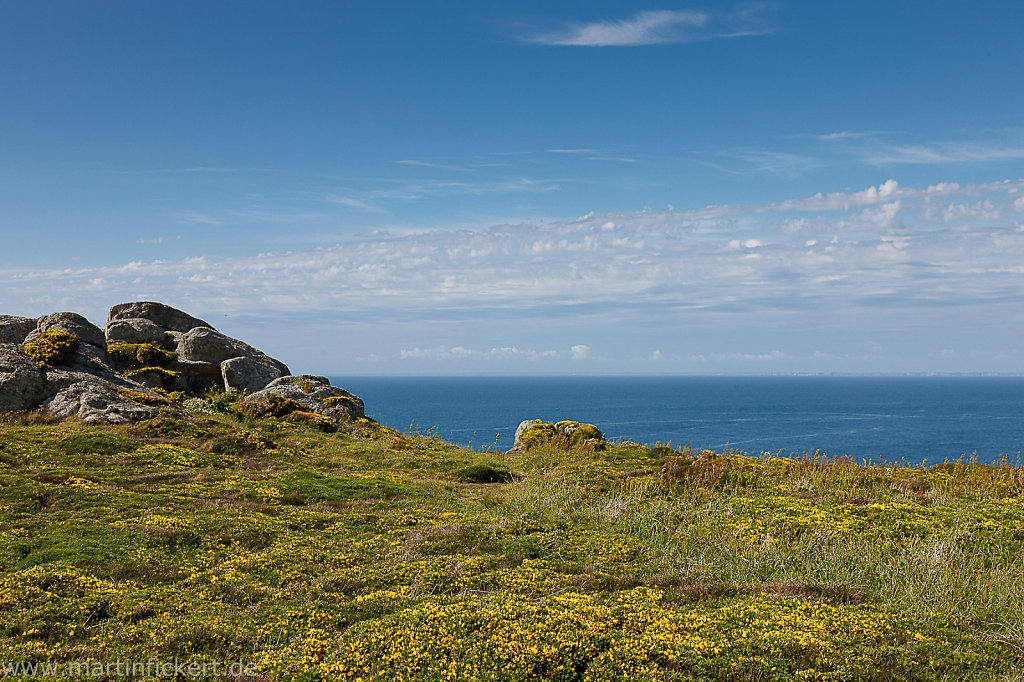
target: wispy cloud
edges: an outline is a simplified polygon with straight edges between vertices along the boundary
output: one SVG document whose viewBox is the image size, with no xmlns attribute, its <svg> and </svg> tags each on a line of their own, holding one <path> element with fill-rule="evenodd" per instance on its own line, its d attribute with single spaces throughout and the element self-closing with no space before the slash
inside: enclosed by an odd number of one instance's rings
<svg viewBox="0 0 1024 682">
<path fill-rule="evenodd" d="M 559 190 L 561 180 L 518 177 L 476 181 L 456 181 L 425 179 L 421 180 L 393 180 L 382 183 L 383 186 L 367 191 L 366 196 L 371 199 L 410 200 L 417 200 L 430 197 L 468 195 L 480 196 L 495 194 L 505 194 L 523 192 L 545 192 Z"/>
<path fill-rule="evenodd" d="M 878 166 L 904 164 L 921 164 L 930 165 L 960 163 L 986 163 L 1010 160 L 1024 159 L 1024 145 L 1008 146 L 1002 143 L 998 144 L 939 143 L 928 145 L 882 145 L 866 148 L 859 153 L 863 161 L 869 164 Z"/>
<path fill-rule="evenodd" d="M 449 164 L 437 163 L 437 162 L 412 159 L 402 159 L 395 162 L 400 165 L 448 170 L 466 171 L 471 169 L 464 166 Z"/>
<path fill-rule="evenodd" d="M 187 212 L 180 215 L 181 220 L 187 223 L 192 223 L 210 225 L 219 225 L 223 224 L 223 220 L 204 213 L 194 212 Z"/>
<path fill-rule="evenodd" d="M 822 159 L 812 155 L 765 149 L 739 148 L 720 151 L 710 155 L 701 154 L 700 162 L 704 164 L 733 175 L 745 175 L 753 173 L 768 173 L 783 177 L 791 177 L 808 173 L 822 167 L 825 163 Z"/>
<path fill-rule="evenodd" d="M 349 197 L 339 196 L 327 196 L 327 201 L 334 204 L 355 208 L 371 212 L 383 212 L 380 208 L 363 201 Z"/>
<path fill-rule="evenodd" d="M 144 244 L 157 245 L 169 241 L 181 240 L 181 235 L 168 236 L 170 237 L 160 236 L 149 238 L 141 238 L 136 240 L 136 243 L 146 245 Z"/>
<path fill-rule="evenodd" d="M 731 13 L 691 9 L 679 10 L 648 10 L 639 12 L 626 19 L 615 19 L 585 23 L 571 23 L 556 30 L 535 32 L 525 38 L 529 42 L 554 46 L 619 47 L 679 43 L 772 33 L 774 29 L 762 16 L 766 5 L 747 5 L 739 10 Z"/>
<path fill-rule="evenodd" d="M 203 166 L 195 166 L 193 167 L 169 168 L 141 169 L 119 170 L 104 171 L 108 173 L 118 175 L 173 175 L 184 174 L 188 175 L 193 174 L 232 174 L 250 172 L 275 172 L 271 169 L 263 168 L 247 168 L 225 167 Z"/>
</svg>

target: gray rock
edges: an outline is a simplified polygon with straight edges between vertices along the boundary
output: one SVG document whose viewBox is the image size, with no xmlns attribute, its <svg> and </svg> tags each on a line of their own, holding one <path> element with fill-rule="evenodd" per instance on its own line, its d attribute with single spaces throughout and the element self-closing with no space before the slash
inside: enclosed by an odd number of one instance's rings
<svg viewBox="0 0 1024 682">
<path fill-rule="evenodd" d="M 220 364 L 220 368 L 224 385 L 226 391 L 249 393 L 263 389 L 272 381 L 281 377 L 283 373 L 276 365 L 251 357 L 236 357 L 224 361 Z"/>
<path fill-rule="evenodd" d="M 199 327 L 184 333 L 175 335 L 179 362 L 203 362 L 219 366 L 216 382 L 228 390 L 233 390 L 220 366 L 226 361 L 244 359 L 248 362 L 236 362 L 237 367 L 247 367 L 246 380 L 236 379 L 247 386 L 246 390 L 255 390 L 264 388 L 270 380 L 290 374 L 287 366 L 249 345 L 207 327 Z M 233 365 L 228 367 L 228 374 L 236 381 Z M 266 379 L 261 384 L 261 377 Z"/>
<path fill-rule="evenodd" d="M 165 345 L 169 340 L 167 334 L 168 330 L 150 320 L 141 318 L 130 318 L 128 319 L 119 319 L 108 322 L 105 329 L 105 335 L 107 343 L 112 343 L 116 342 L 134 344 L 150 343 L 158 345 Z"/>
<path fill-rule="evenodd" d="M 213 328 L 210 324 L 172 307 L 160 303 L 143 301 L 118 304 L 110 308 L 107 323 L 108 327 L 111 322 L 134 319 L 145 319 L 165 331 L 173 331 L 186 332 L 197 327 Z"/>
<path fill-rule="evenodd" d="M 6 315 L 0 315 L 0 343 L 11 343 L 22 344 L 26 338 L 36 327 L 38 323 L 37 319 Z"/>
<path fill-rule="evenodd" d="M 521 422 L 517 427 L 514 438 L 514 447 L 520 444 L 522 434 L 532 425 L 543 422 L 539 419 L 529 419 Z"/>
<path fill-rule="evenodd" d="M 31 409 L 38 405 L 44 396 L 45 380 L 43 373 L 33 360 L 29 357 L 20 344 L 2 343 L 0 347 L 0 412 Z"/>
<path fill-rule="evenodd" d="M 262 390 L 251 394 L 244 399 L 248 401 L 255 401 L 270 393 L 274 393 L 283 397 L 291 399 L 307 407 L 310 411 L 339 420 L 345 421 L 365 416 L 363 401 L 353 394 L 340 388 L 331 386 L 327 377 L 312 375 L 298 375 L 296 376 L 284 376 L 272 381 Z"/>
<path fill-rule="evenodd" d="M 83 374 L 81 380 L 72 382 L 61 388 L 49 399 L 42 406 L 52 414 L 62 418 L 77 416 L 88 421 L 100 421 L 112 423 L 126 423 L 150 418 L 157 413 L 157 407 L 143 404 L 125 394 L 133 389 L 117 386 L 100 378 Z M 145 391 L 141 387 L 135 390 Z"/>
<path fill-rule="evenodd" d="M 176 390 L 187 390 L 194 393 L 199 393 L 209 389 L 221 386 L 223 380 L 219 364 L 179 359 L 173 368 L 181 373 L 180 381 L 177 385 L 181 387 Z"/>
<path fill-rule="evenodd" d="M 542 423 L 542 420 L 538 419 L 529 419 L 521 421 L 517 428 L 515 433 L 513 446 L 508 451 L 507 449 L 506 454 L 518 454 L 524 452 L 525 448 L 521 441 L 521 436 L 527 429 L 535 424 Z"/>
<path fill-rule="evenodd" d="M 242 342 L 227 336 L 209 327 L 198 327 L 176 336 L 178 357 L 183 360 L 198 361 L 210 363 L 218 365 L 225 360 L 250 354 L 255 350 Z"/>
<path fill-rule="evenodd" d="M 264 362 L 269 366 L 279 370 L 284 376 L 289 374 L 287 366 L 247 344 L 209 328 L 195 328 L 176 337 L 177 349 L 180 359 L 187 360 L 208 362 L 218 364 L 226 360 L 239 357 L 248 357 Z"/>
<path fill-rule="evenodd" d="M 106 339 L 103 331 L 82 316 L 72 312 L 59 312 L 38 318 L 36 328 L 25 337 L 24 343 L 28 343 L 39 338 L 43 333 L 53 330 L 61 330 L 66 331 L 76 336 L 81 344 L 87 344 L 105 350 L 106 346 Z"/>
</svg>

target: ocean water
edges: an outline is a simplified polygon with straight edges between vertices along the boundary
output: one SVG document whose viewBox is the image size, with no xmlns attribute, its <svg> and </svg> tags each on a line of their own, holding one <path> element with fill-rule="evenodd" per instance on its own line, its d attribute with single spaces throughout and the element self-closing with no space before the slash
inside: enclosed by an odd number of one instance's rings
<svg viewBox="0 0 1024 682">
<path fill-rule="evenodd" d="M 597 424 L 609 440 L 627 439 L 641 443 L 670 443 L 675 447 L 730 449 L 755 455 L 767 452 L 794 455 L 817 451 L 830 456 L 852 456 L 858 461 L 905 461 L 909 464 L 935 463 L 975 454 L 981 463 L 997 462 L 1004 454 L 1017 463 L 1024 448 L 1024 377 L 332 377 L 332 383 L 358 394 L 365 402 L 367 415 L 400 431 L 430 431 L 449 441 L 482 449 L 509 449 L 517 426 L 523 419 L 574 420 Z"/>
</svg>

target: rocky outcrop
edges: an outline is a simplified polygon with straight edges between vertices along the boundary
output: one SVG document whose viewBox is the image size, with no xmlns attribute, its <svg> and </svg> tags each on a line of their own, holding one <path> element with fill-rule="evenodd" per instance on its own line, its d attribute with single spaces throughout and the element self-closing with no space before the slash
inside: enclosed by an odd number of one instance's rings
<svg viewBox="0 0 1024 682">
<path fill-rule="evenodd" d="M 41 370 L 25 351 L 20 344 L 10 343 L 0 343 L 0 412 L 30 409 L 40 403 L 44 396 L 45 379 Z"/>
<path fill-rule="evenodd" d="M 7 343 L 22 344 L 29 333 L 33 331 L 37 325 L 37 320 L 30 318 L 6 315 L 0 315 L 0 343 Z"/>
<path fill-rule="evenodd" d="M 131 302 L 115 305 L 109 310 L 106 330 L 108 342 L 112 338 L 110 330 L 114 330 L 114 340 L 125 340 L 118 336 L 117 329 L 124 327 L 131 327 L 131 321 L 142 321 L 145 326 L 151 325 L 164 331 L 186 332 L 194 328 L 201 327 L 214 328 L 209 323 L 167 305 L 155 302 Z"/>
<path fill-rule="evenodd" d="M 160 409 L 177 409 L 155 389 L 200 393 L 211 388 L 257 395 L 269 388 L 303 406 L 306 411 L 339 421 L 364 416 L 362 400 L 342 389 L 331 386 L 327 378 L 310 376 L 291 377 L 287 366 L 250 345 L 219 332 L 208 323 L 169 306 L 154 302 L 131 302 L 111 307 L 105 329 L 99 328 L 80 315 L 67 312 L 55 313 L 35 319 L 5 315 L 0 316 L 0 411 L 44 409 L 59 417 L 77 416 L 84 419 L 118 423 L 151 417 Z"/>
<path fill-rule="evenodd" d="M 568 420 L 555 423 L 544 422 L 538 419 L 523 420 L 517 428 L 513 445 L 506 454 L 522 453 L 535 447 L 549 445 L 558 450 L 567 450 L 578 448 L 602 449 L 606 442 L 603 433 L 595 425 Z"/>
<path fill-rule="evenodd" d="M 85 317 L 72 312 L 59 312 L 38 318 L 36 327 L 22 341 L 27 344 L 39 338 L 48 331 L 59 330 L 71 333 L 78 339 L 79 343 L 92 346 L 102 354 L 106 347 L 106 340 L 103 330 L 89 322 Z"/>
<path fill-rule="evenodd" d="M 209 327 L 197 327 L 183 333 L 171 332 L 179 361 L 203 363 L 217 367 L 216 379 L 224 390 L 248 392 L 262 389 L 275 379 L 290 374 L 287 366 L 245 343 L 225 335 Z M 190 387 L 196 387 L 198 377 L 188 376 L 187 382 Z"/>
<path fill-rule="evenodd" d="M 55 416 L 63 418 L 77 416 L 87 421 L 99 421 L 113 423 L 125 423 L 142 420 L 156 415 L 158 404 L 166 404 L 165 400 L 149 393 L 139 386 L 134 387 L 126 383 L 119 385 L 91 375 L 72 376 L 68 373 L 61 377 L 64 386 L 41 406 Z"/>
<path fill-rule="evenodd" d="M 230 391 L 249 392 L 260 390 L 273 380 L 290 374 L 286 365 L 245 343 L 221 333 L 208 323 L 169 306 L 154 302 L 135 302 L 116 305 L 110 311 L 105 331 L 106 342 L 118 369 L 132 373 L 136 380 L 150 387 L 197 392 L 213 388 Z"/>
<path fill-rule="evenodd" d="M 340 388 L 332 386 L 326 377 L 312 375 L 283 376 L 273 381 L 265 388 L 246 397 L 243 402 L 254 406 L 266 402 L 271 394 L 294 401 L 314 413 L 337 420 L 346 421 L 365 416 L 363 401 L 351 393 Z"/>
<path fill-rule="evenodd" d="M 288 370 L 250 356 L 241 356 L 228 359 L 220 363 L 219 367 L 225 390 L 234 392 L 251 393 L 259 390 L 286 374 Z"/>
</svg>

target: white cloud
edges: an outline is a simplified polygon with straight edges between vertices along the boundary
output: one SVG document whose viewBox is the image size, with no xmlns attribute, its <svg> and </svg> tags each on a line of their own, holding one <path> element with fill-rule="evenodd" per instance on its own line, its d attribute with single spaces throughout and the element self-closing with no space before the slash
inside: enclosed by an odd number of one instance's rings
<svg viewBox="0 0 1024 682">
<path fill-rule="evenodd" d="M 732 13 L 716 13 L 700 10 L 650 10 L 638 12 L 628 19 L 608 20 L 582 24 L 571 24 L 559 30 L 534 34 L 527 41 L 545 45 L 598 47 L 617 46 L 634 46 L 689 42 L 712 39 L 766 34 L 774 30 L 757 14 L 758 8 L 751 7 L 744 11 Z"/>
<path fill-rule="evenodd" d="M 570 351 L 570 355 L 573 360 L 583 360 L 587 359 L 590 353 L 590 347 L 582 344 L 571 346 Z"/>
<path fill-rule="evenodd" d="M 422 349 L 418 347 L 399 350 L 399 358 L 405 360 L 429 359 L 434 360 L 463 360 L 468 359 L 477 360 L 522 359 L 533 361 L 548 358 L 555 358 L 559 354 L 554 350 L 546 350 L 540 351 L 529 349 L 520 349 L 514 346 L 479 350 L 461 346 L 448 347 L 443 345 L 434 348 Z"/>
<path fill-rule="evenodd" d="M 780 360 L 786 356 L 781 350 L 770 350 L 772 351 L 761 353 L 721 353 L 699 354 L 690 356 L 691 361 L 705 363 L 703 362 L 742 361 L 765 361 Z"/>
<path fill-rule="evenodd" d="M 574 220 L 459 230 L 425 230 L 410 234 L 367 233 L 340 243 L 284 253 L 127 262 L 116 266 L 30 270 L 6 264 L 0 309 L 19 314 L 40 314 L 60 309 L 89 310 L 127 300 L 152 299 L 179 303 L 200 316 L 208 312 L 239 313 L 270 319 L 304 314 L 326 319 L 408 320 L 463 319 L 606 316 L 613 319 L 682 320 L 702 312 L 740 317 L 752 311 L 813 311 L 846 308 L 909 309 L 942 305 L 984 306 L 1023 300 L 1024 235 L 1013 212 L 1021 198 L 1022 181 L 969 185 L 950 183 L 917 190 L 891 181 L 864 190 L 793 199 L 755 206 L 712 206 L 692 211 L 643 211 L 633 214 L 589 214 Z M 525 349 L 489 340 L 472 346 L 466 345 L 407 347 L 405 358 L 552 358 L 555 351 Z M 567 358 L 591 357 L 583 344 L 560 352 Z M 933 202 L 955 209 L 929 217 Z M 549 348 L 569 341 L 546 342 Z"/>
<path fill-rule="evenodd" d="M 181 239 L 181 235 L 173 235 L 175 236 L 168 237 L 160 236 L 152 238 L 141 238 L 136 240 L 136 243 L 141 244 L 161 244 L 167 241 L 173 241 Z"/>
</svg>

